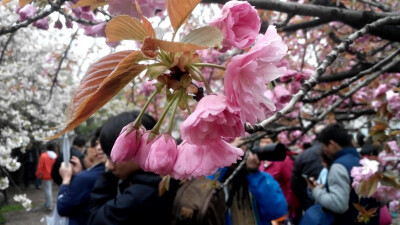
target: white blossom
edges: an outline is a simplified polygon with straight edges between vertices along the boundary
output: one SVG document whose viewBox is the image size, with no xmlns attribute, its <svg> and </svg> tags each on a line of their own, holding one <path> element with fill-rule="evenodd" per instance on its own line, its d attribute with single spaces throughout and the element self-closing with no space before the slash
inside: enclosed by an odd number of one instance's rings
<svg viewBox="0 0 400 225">
<path fill-rule="evenodd" d="M 0 190 L 4 190 L 8 188 L 9 186 L 9 182 L 8 177 L 1 177 L 0 180 Z"/>
<path fill-rule="evenodd" d="M 27 210 L 25 211 L 30 211 L 32 206 L 32 202 L 31 200 L 27 198 L 26 194 L 21 194 L 19 195 L 15 195 L 13 199 L 15 199 L 13 200 L 22 204 L 22 206 Z"/>
<path fill-rule="evenodd" d="M 10 160 L 6 165 L 7 170 L 12 171 L 10 172 L 14 172 L 16 171 L 20 168 L 21 164 L 22 163 L 18 162 L 16 158 L 14 158 Z"/>
</svg>

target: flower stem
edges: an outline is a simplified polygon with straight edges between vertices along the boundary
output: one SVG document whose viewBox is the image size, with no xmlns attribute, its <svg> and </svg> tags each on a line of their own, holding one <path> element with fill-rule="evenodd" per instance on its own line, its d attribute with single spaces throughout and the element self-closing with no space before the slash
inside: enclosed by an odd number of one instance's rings
<svg viewBox="0 0 400 225">
<path fill-rule="evenodd" d="M 152 128 L 152 133 L 155 134 L 159 134 L 159 130 L 161 126 L 162 122 L 167 114 L 169 110 L 174 103 L 181 94 L 181 93 L 179 90 L 173 97 L 171 100 L 168 104 L 160 118 L 157 122 L 153 129 Z"/>
<path fill-rule="evenodd" d="M 210 87 L 208 81 L 207 81 L 202 73 L 196 66 L 192 65 L 189 67 L 192 68 L 199 76 L 204 84 L 204 85 L 206 89 L 206 91 L 208 95 L 213 93 L 213 92 Z"/>
<path fill-rule="evenodd" d="M 195 66 L 208 67 L 220 69 L 225 71 L 226 69 L 226 67 L 224 66 L 219 65 L 215 64 L 205 63 L 195 63 L 191 65 Z"/>
<path fill-rule="evenodd" d="M 191 114 L 191 110 L 189 105 L 187 96 L 184 96 L 184 100 L 186 107 L 187 110 L 189 115 Z"/>
<path fill-rule="evenodd" d="M 152 101 L 165 85 L 166 84 L 161 84 L 163 85 L 158 86 L 154 92 L 152 94 L 143 107 L 140 113 L 135 121 L 135 125 L 134 126 L 135 128 L 139 128 L 141 126 L 141 122 L 144 115 L 148 106 L 149 106 L 150 102 Z"/>
<path fill-rule="evenodd" d="M 182 98 L 183 92 L 180 91 L 179 96 L 176 102 L 175 103 L 170 119 L 169 125 L 167 133 L 170 135 L 171 135 L 174 123 L 174 122 L 176 111 Z"/>
</svg>

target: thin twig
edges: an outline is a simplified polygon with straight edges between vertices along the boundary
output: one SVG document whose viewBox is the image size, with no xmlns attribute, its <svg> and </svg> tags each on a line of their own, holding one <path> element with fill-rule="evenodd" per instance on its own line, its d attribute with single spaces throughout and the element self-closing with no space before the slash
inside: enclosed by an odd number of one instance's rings
<svg viewBox="0 0 400 225">
<path fill-rule="evenodd" d="M 0 60 L 0 65 L 1 65 L 4 55 L 8 45 L 12 40 L 13 37 L 15 33 L 11 33 L 6 42 L 1 53 Z"/>
<path fill-rule="evenodd" d="M 350 97 L 357 91 L 370 83 L 382 74 L 398 63 L 400 62 L 400 57 L 398 57 L 395 59 L 390 63 L 381 68 L 380 70 L 374 73 L 369 77 L 359 84 L 354 88 L 348 92 L 341 98 L 339 99 L 329 107 L 326 111 L 322 113 L 317 117 L 317 121 L 322 121 L 325 117 L 328 114 L 332 111 L 342 103 L 348 98 Z"/>
<path fill-rule="evenodd" d="M 26 21 L 19 23 L 10 27 L 4 27 L 0 29 L 0 36 L 9 33 L 13 33 L 22 28 L 25 27 L 29 26 L 32 23 L 38 20 L 46 17 L 53 13 L 53 12 L 58 11 L 66 0 L 59 0 L 58 2 L 54 3 L 50 9 L 46 10 L 35 16 L 26 20 Z"/>
<path fill-rule="evenodd" d="M 51 88 L 50 87 L 49 97 L 48 101 L 45 104 L 49 103 L 52 97 L 52 94 L 55 86 L 58 82 L 57 80 L 59 72 L 60 72 L 62 65 L 63 61 L 67 58 L 68 53 L 72 45 L 73 41 L 74 41 L 79 29 L 78 28 L 72 36 L 70 40 L 69 44 L 64 52 L 63 56 L 59 62 L 57 69 L 53 77 L 53 80 Z"/>
<path fill-rule="evenodd" d="M 314 103 L 332 94 L 336 93 L 341 90 L 348 87 L 351 84 L 358 80 L 364 76 L 373 72 L 379 69 L 386 64 L 392 60 L 396 55 L 400 54 L 400 48 L 373 66 L 361 72 L 354 77 L 348 80 L 349 81 L 341 84 L 341 85 L 333 87 L 331 90 L 327 91 L 320 95 L 316 97 L 302 100 L 303 103 Z"/>
</svg>

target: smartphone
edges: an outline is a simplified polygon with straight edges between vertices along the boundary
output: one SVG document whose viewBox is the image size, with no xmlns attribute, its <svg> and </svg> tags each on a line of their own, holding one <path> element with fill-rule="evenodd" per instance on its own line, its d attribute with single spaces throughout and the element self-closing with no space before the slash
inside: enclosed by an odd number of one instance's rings
<svg viewBox="0 0 400 225">
<path fill-rule="evenodd" d="M 305 179 L 308 180 L 308 176 L 305 174 L 300 175 Z"/>
</svg>

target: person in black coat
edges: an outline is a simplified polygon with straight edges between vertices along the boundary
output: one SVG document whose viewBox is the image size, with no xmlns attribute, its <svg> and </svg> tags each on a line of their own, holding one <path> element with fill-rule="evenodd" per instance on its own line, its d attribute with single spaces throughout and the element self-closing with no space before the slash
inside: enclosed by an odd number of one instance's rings
<svg viewBox="0 0 400 225">
<path fill-rule="evenodd" d="M 175 192 L 171 190 L 166 192 L 160 196 L 158 191 L 159 185 L 162 179 L 159 175 L 141 170 L 138 163 L 131 161 L 114 163 L 108 158 L 106 165 L 107 171 L 100 175 L 92 191 L 90 199 L 90 216 L 87 224 L 94 224 L 98 225 L 107 224 L 154 224 L 156 225 L 169 224 L 171 219 L 172 204 Z M 125 112 L 109 119 L 105 124 L 100 135 L 100 142 L 104 151 L 109 157 L 113 146 L 122 128 L 129 123 L 136 119 L 138 112 L 129 113 Z M 149 130 L 155 125 L 155 120 L 146 114 L 143 118 L 142 124 Z"/>
<path fill-rule="evenodd" d="M 302 216 L 302 211 L 306 211 L 308 208 L 314 204 L 314 200 L 310 198 L 309 194 L 307 192 L 307 183 L 303 175 L 305 175 L 308 177 L 319 177 L 320 172 L 323 168 L 322 159 L 321 161 L 322 144 L 317 140 L 315 140 L 312 146 L 308 148 L 297 157 L 294 163 L 293 172 L 291 178 L 291 188 L 293 192 L 296 196 L 299 202 L 300 207 L 296 211 L 296 215 L 294 221 L 296 225 L 299 222 Z M 317 125 L 315 133 L 318 137 L 318 132 L 322 130 L 326 125 Z"/>
<path fill-rule="evenodd" d="M 314 200 L 310 198 L 307 192 L 307 185 L 306 181 L 302 175 L 304 174 L 308 177 L 318 177 L 323 167 L 322 161 L 320 156 L 322 149 L 322 144 L 316 140 L 313 145 L 309 148 L 299 155 L 295 161 L 293 171 L 291 178 L 291 187 L 299 201 L 301 208 L 305 211 L 306 209 L 314 204 Z"/>
</svg>

